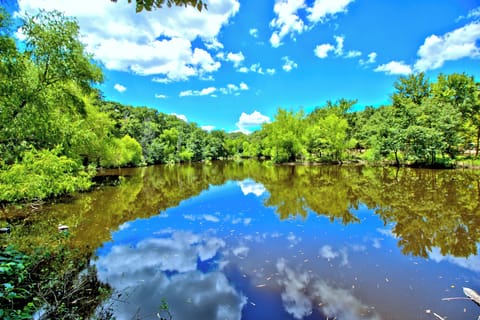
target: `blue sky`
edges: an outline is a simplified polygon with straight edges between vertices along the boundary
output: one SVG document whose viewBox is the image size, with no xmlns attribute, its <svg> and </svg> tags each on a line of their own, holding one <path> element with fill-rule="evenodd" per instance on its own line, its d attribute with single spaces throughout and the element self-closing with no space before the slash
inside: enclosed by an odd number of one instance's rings
<svg viewBox="0 0 480 320">
<path fill-rule="evenodd" d="M 105 82 L 99 86 L 107 99 L 135 106 L 148 106 L 168 114 L 173 114 L 207 129 L 250 132 L 263 122 L 272 120 L 278 108 L 310 111 L 317 106 L 323 106 L 327 100 L 358 99 L 356 110 L 369 105 L 377 106 L 389 103 L 394 82 L 402 75 L 423 71 L 433 80 L 439 73 L 465 72 L 480 80 L 480 7 L 477 0 L 223 0 L 206 0 L 208 11 L 199 12 L 191 8 L 169 8 L 136 14 L 133 4 L 120 0 L 116 4 L 106 0 L 64 1 L 56 0 L 18 0 L 18 11 L 32 14 L 39 9 L 56 9 L 77 18 L 82 32 L 82 40 L 104 70 Z"/>
</svg>

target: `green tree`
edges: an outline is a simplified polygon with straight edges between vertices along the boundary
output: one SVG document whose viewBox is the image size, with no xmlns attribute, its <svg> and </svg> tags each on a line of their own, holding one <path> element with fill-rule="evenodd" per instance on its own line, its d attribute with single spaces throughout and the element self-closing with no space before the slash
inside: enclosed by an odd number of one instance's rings
<svg viewBox="0 0 480 320">
<path fill-rule="evenodd" d="M 319 121 L 318 124 L 320 136 L 322 137 L 324 145 L 325 151 L 332 156 L 333 160 L 342 161 L 344 151 L 351 145 L 350 141 L 347 138 L 347 134 L 348 124 L 347 120 L 341 118 L 335 114 L 332 113 Z"/>
<path fill-rule="evenodd" d="M 461 114 L 464 127 L 459 130 L 465 141 L 465 148 L 469 148 L 470 144 L 475 146 L 475 155 L 478 156 L 480 144 L 480 84 L 474 81 L 473 76 L 469 76 L 464 73 L 460 74 L 455 73 L 447 75 L 441 74 L 437 77 L 437 82 L 432 85 L 432 94 L 435 100 L 439 103 L 451 105 L 455 110 Z"/>
<path fill-rule="evenodd" d="M 261 130 L 265 130 L 266 136 L 265 141 L 271 158 L 276 162 L 281 162 L 294 161 L 304 154 L 304 147 L 303 143 L 304 135 L 304 128 L 303 124 L 304 120 L 304 112 L 302 111 L 294 112 L 279 108 L 273 122 L 268 124 L 264 124 Z"/>
<path fill-rule="evenodd" d="M 101 69 L 91 62 L 91 57 L 85 54 L 83 44 L 79 41 L 78 26 L 75 21 L 57 12 L 47 12 L 43 11 L 34 16 L 25 18 L 21 31 L 25 38 L 23 50 L 19 50 L 14 46 L 14 42 L 3 36 L 2 51 L 0 82 L 0 146 L 0 156 L 8 163 L 13 163 L 26 150 L 31 146 L 38 149 L 55 147 L 58 143 L 58 138 L 63 135 L 65 118 L 75 114 L 85 114 L 85 106 L 82 99 L 77 94 L 79 89 L 84 93 L 91 93 L 93 83 L 99 82 L 102 78 Z"/>
</svg>

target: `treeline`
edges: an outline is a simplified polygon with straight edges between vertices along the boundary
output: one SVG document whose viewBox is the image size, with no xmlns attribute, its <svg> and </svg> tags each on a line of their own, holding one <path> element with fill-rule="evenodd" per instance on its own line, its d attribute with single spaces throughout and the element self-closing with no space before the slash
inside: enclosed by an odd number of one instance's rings
<svg viewBox="0 0 480 320">
<path fill-rule="evenodd" d="M 408 164 L 425 165 L 450 165 L 458 156 L 469 152 L 473 157 L 478 157 L 480 134 L 480 85 L 473 77 L 463 73 L 459 74 L 439 75 L 434 83 L 428 80 L 423 72 L 405 77 L 401 77 L 395 82 L 391 105 L 376 108 L 368 107 L 358 112 L 349 112 L 356 101 L 341 99 L 335 102 L 330 102 L 307 115 L 302 111 L 295 112 L 279 109 L 273 122 L 263 126 L 261 130 L 251 135 L 240 151 L 249 156 L 262 156 L 270 158 L 276 162 L 304 160 L 309 161 L 341 161 L 347 158 L 359 158 L 371 161 L 391 161 L 398 165 Z"/>
<path fill-rule="evenodd" d="M 96 167 L 112 167 L 135 166 L 158 163 L 170 163 L 227 157 L 226 145 L 227 135 L 224 131 L 205 132 L 194 123 L 187 123 L 171 115 L 164 114 L 152 109 L 131 107 L 105 101 L 96 86 L 104 78 L 101 70 L 86 52 L 79 36 L 79 27 L 75 20 L 56 12 L 43 12 L 23 19 L 20 29 L 23 40 L 18 44 L 13 36 L 13 25 L 6 11 L 0 11 L 0 202 L 32 201 L 90 188 Z"/>
<path fill-rule="evenodd" d="M 230 133 L 220 130 L 206 132 L 196 125 L 146 107 L 132 107 L 105 100 L 96 86 L 103 78 L 101 70 L 87 53 L 79 37 L 79 27 L 75 20 L 56 12 L 43 12 L 25 18 L 20 29 L 23 36 L 22 43 L 15 42 L 11 20 L 5 12 L 0 12 L 0 202 L 31 201 L 88 189 L 98 167 L 117 167 L 223 159 L 234 157 L 265 158 L 276 163 L 298 161 L 330 161 L 339 162 L 353 158 L 371 161 L 392 161 L 398 165 L 407 163 L 424 164 L 449 163 L 459 155 L 472 149 L 478 158 L 480 130 L 480 108 L 479 85 L 472 76 L 464 74 L 439 75 L 435 82 L 430 82 L 423 73 L 402 77 L 396 82 L 391 105 L 378 108 L 368 107 L 359 112 L 350 112 L 356 101 L 341 99 L 335 102 L 329 102 L 308 114 L 301 110 L 296 112 L 279 108 L 272 123 L 264 124 L 261 129 L 249 135 L 238 132 Z"/>
</svg>

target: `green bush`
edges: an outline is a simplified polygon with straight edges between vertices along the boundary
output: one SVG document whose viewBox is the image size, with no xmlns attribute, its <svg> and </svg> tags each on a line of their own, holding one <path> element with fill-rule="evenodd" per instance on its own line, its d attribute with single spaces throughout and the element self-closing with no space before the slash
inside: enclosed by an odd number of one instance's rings
<svg viewBox="0 0 480 320">
<path fill-rule="evenodd" d="M 140 166 L 144 164 L 144 159 L 142 153 L 142 148 L 140 144 L 133 138 L 126 134 L 122 139 L 114 138 L 109 142 L 104 153 L 104 157 L 101 159 L 100 164 L 104 167 L 123 167 L 131 165 L 134 166 Z"/>
<path fill-rule="evenodd" d="M 0 202 L 7 202 L 30 201 L 38 199 L 43 199 L 58 196 L 76 191 L 80 191 L 88 189 L 92 184 L 91 179 L 95 173 L 91 171 L 85 171 L 82 165 L 72 159 L 63 156 L 59 156 L 59 149 L 38 151 L 33 149 L 23 154 L 22 161 L 4 168 L 0 172 Z"/>
<path fill-rule="evenodd" d="M 31 291 L 31 284 L 28 280 L 28 267 L 30 260 L 26 255 L 17 251 L 11 247 L 7 247 L 2 250 L 0 254 L 0 319 L 31 319 L 35 310 L 35 298 L 33 298 Z"/>
</svg>

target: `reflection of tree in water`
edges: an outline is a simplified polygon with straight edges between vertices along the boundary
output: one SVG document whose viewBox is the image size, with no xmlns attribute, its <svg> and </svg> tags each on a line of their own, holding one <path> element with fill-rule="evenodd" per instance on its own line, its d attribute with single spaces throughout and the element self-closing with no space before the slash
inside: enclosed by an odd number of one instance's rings
<svg viewBox="0 0 480 320">
<path fill-rule="evenodd" d="M 324 166 L 272 166 L 257 161 L 220 162 L 209 165 L 198 164 L 115 170 L 115 174 L 124 174 L 128 177 L 118 186 L 101 188 L 93 192 L 81 194 L 75 201 L 46 206 L 43 211 L 32 219 L 44 219 L 45 223 L 30 224 L 43 229 L 47 223 L 54 233 L 58 222 L 69 224 L 78 247 L 94 248 L 109 240 L 111 231 L 128 221 L 157 215 L 168 208 L 178 206 L 180 202 L 199 194 L 211 185 L 221 185 L 230 180 L 239 181 L 250 179 L 263 184 L 269 194 L 265 200 L 265 205 L 274 207 L 281 220 L 296 215 L 304 217 L 311 211 L 346 224 L 360 221 L 353 211 L 363 204 L 375 211 L 385 223 L 394 223 L 393 233 L 398 237 L 398 243 L 404 253 L 426 257 L 433 247 L 438 247 L 443 255 L 466 256 L 477 253 L 477 243 L 480 239 L 480 173 L 475 171 L 411 169 Z M 37 241 L 44 231 L 26 230 L 25 244 Z"/>
<path fill-rule="evenodd" d="M 433 247 L 439 247 L 442 255 L 467 256 L 477 253 L 477 243 L 480 239 L 480 174 L 474 171 L 411 169 L 375 168 L 325 166 L 277 167 L 274 175 L 253 177 L 257 181 L 262 182 L 271 195 L 264 204 L 275 207 L 281 219 L 297 215 L 306 216 L 309 210 L 325 215 L 332 220 L 338 219 L 345 224 L 359 221 L 353 211 L 362 203 L 376 212 L 385 223 L 394 223 L 393 233 L 399 238 L 398 243 L 404 253 L 426 257 Z"/>
<path fill-rule="evenodd" d="M 395 225 L 393 231 L 399 238 L 399 245 L 404 253 L 418 255 L 426 257 L 433 247 L 439 247 L 443 255 L 450 254 L 456 256 L 467 256 L 477 253 L 477 242 L 480 238 L 479 230 L 480 214 L 480 177 L 477 171 L 443 171 L 403 169 L 396 179 L 393 174 L 385 178 L 391 181 L 382 187 L 383 192 L 377 193 L 377 202 L 379 209 L 376 210 L 385 223 L 394 221 Z"/>
</svg>

